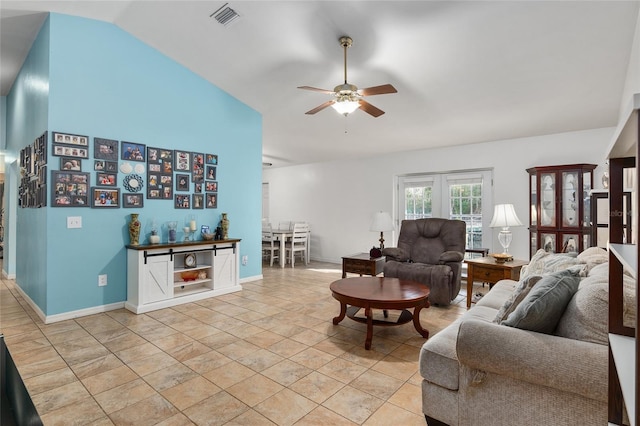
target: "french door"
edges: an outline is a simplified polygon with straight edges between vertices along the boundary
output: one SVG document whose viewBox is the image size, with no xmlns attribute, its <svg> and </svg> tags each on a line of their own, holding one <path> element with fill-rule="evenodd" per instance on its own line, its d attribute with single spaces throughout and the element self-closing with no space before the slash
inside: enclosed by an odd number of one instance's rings
<svg viewBox="0 0 640 426">
<path fill-rule="evenodd" d="M 397 210 L 398 226 L 403 219 L 413 219 L 435 217 L 463 220 L 466 224 L 466 248 L 491 247 L 491 234 L 489 226 L 493 209 L 492 196 L 492 170 L 474 170 L 467 171 L 433 174 L 420 174 L 399 176 L 397 188 Z"/>
</svg>

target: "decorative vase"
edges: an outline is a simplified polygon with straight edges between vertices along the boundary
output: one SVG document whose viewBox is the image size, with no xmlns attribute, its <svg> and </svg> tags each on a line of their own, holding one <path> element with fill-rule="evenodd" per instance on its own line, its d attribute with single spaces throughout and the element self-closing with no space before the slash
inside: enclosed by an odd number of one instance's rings
<svg viewBox="0 0 640 426">
<path fill-rule="evenodd" d="M 177 221 L 171 221 L 167 223 L 168 231 L 168 242 L 171 243 L 175 243 L 177 240 Z"/>
<path fill-rule="evenodd" d="M 221 225 L 222 231 L 222 237 L 223 241 L 228 239 L 229 221 L 227 217 L 227 213 L 222 213 Z"/>
<path fill-rule="evenodd" d="M 135 246 L 139 244 L 139 239 L 140 229 L 141 225 L 138 219 L 139 214 L 132 213 L 128 228 L 129 228 L 130 244 Z"/>
<path fill-rule="evenodd" d="M 151 224 L 151 229 L 149 239 L 150 244 L 156 244 L 160 243 L 160 236 L 158 230 L 157 222 L 154 219 Z"/>
</svg>

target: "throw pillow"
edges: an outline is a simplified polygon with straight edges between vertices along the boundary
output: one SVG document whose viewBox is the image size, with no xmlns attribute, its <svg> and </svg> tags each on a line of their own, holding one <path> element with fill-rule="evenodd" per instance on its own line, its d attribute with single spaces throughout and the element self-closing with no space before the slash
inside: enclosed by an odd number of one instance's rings
<svg viewBox="0 0 640 426">
<path fill-rule="evenodd" d="M 537 275 L 533 275 L 527 277 L 519 282 L 518 286 L 514 290 L 511 296 L 507 299 L 499 310 L 493 322 L 496 323 L 500 323 L 508 317 L 528 294 L 535 284 L 542 279 L 542 276 Z"/>
<path fill-rule="evenodd" d="M 527 266 L 522 268 L 520 275 L 521 279 L 525 278 L 530 275 L 543 275 L 563 270 L 582 263 L 581 261 L 577 259 L 577 253 L 554 253 L 546 252 L 542 249 L 539 249 L 534 255 Z"/>
<path fill-rule="evenodd" d="M 523 329 L 550 334 L 554 331 L 567 305 L 577 290 L 580 282 L 580 277 L 575 275 L 570 270 L 563 270 L 543 277 L 508 317 L 500 324 Z"/>
</svg>

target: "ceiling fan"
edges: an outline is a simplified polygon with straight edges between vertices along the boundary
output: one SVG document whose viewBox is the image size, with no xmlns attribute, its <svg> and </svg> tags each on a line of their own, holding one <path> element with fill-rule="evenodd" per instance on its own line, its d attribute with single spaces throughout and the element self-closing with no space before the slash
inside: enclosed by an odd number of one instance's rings
<svg viewBox="0 0 640 426">
<path fill-rule="evenodd" d="M 358 89 L 355 85 L 347 83 L 347 49 L 352 45 L 353 41 L 349 36 L 344 36 L 339 39 L 340 44 L 344 50 L 344 83 L 335 87 L 333 91 L 307 86 L 298 86 L 299 89 L 309 90 L 333 95 L 334 99 L 328 101 L 306 112 L 309 116 L 331 106 L 340 113 L 346 116 L 359 108 L 374 117 L 380 117 L 384 112 L 361 98 L 368 96 L 393 93 L 397 93 L 397 90 L 390 84 L 371 87 L 363 89 Z"/>
</svg>

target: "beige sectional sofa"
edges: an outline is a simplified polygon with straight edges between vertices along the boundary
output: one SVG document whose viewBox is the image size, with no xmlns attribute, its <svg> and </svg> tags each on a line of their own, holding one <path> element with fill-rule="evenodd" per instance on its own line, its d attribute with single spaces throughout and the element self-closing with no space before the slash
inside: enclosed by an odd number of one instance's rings
<svg viewBox="0 0 640 426">
<path fill-rule="evenodd" d="M 458 320 L 432 337 L 423 345 L 420 355 L 420 372 L 422 376 L 422 398 L 423 410 L 428 424 L 467 425 L 602 425 L 607 423 L 607 387 L 608 365 L 607 327 L 608 309 L 608 253 L 601 249 L 589 249 L 577 256 L 559 255 L 537 252 L 527 267 L 523 268 L 520 282 L 505 280 L 499 282 L 473 307 Z M 561 270 L 569 270 L 577 277 L 576 290 L 562 309 L 559 320 L 551 332 L 544 333 L 502 324 L 496 317 L 500 314 L 504 319 L 504 310 L 528 281 L 538 281 L 530 291 L 531 295 L 544 278 Z"/>
</svg>

